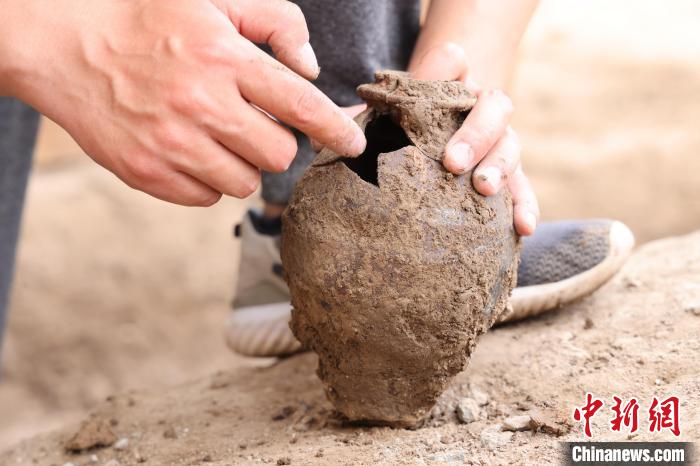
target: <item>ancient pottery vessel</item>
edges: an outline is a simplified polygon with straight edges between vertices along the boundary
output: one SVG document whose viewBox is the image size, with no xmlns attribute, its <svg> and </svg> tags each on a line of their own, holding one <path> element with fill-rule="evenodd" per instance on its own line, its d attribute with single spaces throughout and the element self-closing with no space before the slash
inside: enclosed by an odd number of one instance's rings
<svg viewBox="0 0 700 466">
<path fill-rule="evenodd" d="M 375 83 L 359 86 L 358 93 L 370 106 L 355 119 L 365 130 L 369 142 L 366 151 L 356 158 L 345 158 L 323 149 L 300 181 L 283 218 L 282 257 L 293 306 L 291 328 L 303 345 L 319 354 L 319 376 L 333 405 L 350 420 L 402 426 L 417 426 L 453 377 L 465 367 L 479 335 L 486 331 L 504 309 L 516 279 L 519 241 L 513 227 L 511 199 L 507 192 L 485 199 L 472 188 L 471 173 L 453 177 L 440 163 L 446 143 L 463 121 L 476 99 L 458 82 L 417 81 L 400 72 L 379 72 Z"/>
</svg>

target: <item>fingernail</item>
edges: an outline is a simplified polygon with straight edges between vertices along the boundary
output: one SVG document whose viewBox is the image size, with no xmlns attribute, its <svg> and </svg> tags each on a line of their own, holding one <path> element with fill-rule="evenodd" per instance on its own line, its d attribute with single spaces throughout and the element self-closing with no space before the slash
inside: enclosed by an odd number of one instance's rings
<svg viewBox="0 0 700 466">
<path fill-rule="evenodd" d="M 352 150 L 354 153 L 359 155 L 365 151 L 365 147 L 367 147 L 367 139 L 364 134 L 360 131 L 355 137 L 352 141 Z"/>
<path fill-rule="evenodd" d="M 367 142 L 364 133 L 358 128 L 351 144 L 351 148 L 352 154 L 350 155 L 358 155 L 363 153 L 366 147 Z"/>
<path fill-rule="evenodd" d="M 315 53 L 310 43 L 306 42 L 301 48 L 299 53 L 302 64 L 316 77 L 320 71 Z"/>
<path fill-rule="evenodd" d="M 478 169 L 477 173 L 477 177 L 482 181 L 489 185 L 492 191 L 496 192 L 499 188 L 502 173 L 501 175 L 501 170 L 494 166 L 487 167 Z"/>
<path fill-rule="evenodd" d="M 450 158 L 452 167 L 457 173 L 464 173 L 469 169 L 471 161 L 473 157 L 473 150 L 469 144 L 463 142 L 459 142 L 448 146 L 446 155 Z"/>
<path fill-rule="evenodd" d="M 531 232 L 532 232 L 536 229 L 537 223 L 537 217 L 531 212 L 526 212 L 524 215 L 524 221 L 525 223 L 528 227 Z"/>
</svg>

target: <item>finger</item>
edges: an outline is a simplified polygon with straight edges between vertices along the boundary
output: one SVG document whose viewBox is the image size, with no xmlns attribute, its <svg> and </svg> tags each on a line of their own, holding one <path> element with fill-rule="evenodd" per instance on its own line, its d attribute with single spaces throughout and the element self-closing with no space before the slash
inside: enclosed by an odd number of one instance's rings
<svg viewBox="0 0 700 466">
<path fill-rule="evenodd" d="M 367 104 L 362 103 L 364 104 L 358 104 L 351 106 L 345 107 L 341 107 L 341 110 L 347 115 L 351 118 L 354 118 L 362 112 L 367 109 Z"/>
<path fill-rule="evenodd" d="M 535 230 L 539 219 L 540 213 L 538 201 L 529 180 L 524 173 L 520 165 L 516 170 L 508 183 L 508 187 L 511 193 L 513 202 L 514 221 L 515 229 L 520 235 L 527 236 L 531 235 Z"/>
<path fill-rule="evenodd" d="M 217 120 L 215 124 L 206 125 L 210 135 L 233 153 L 238 155 L 254 166 L 270 172 L 283 172 L 289 167 L 297 153 L 297 147 L 296 140 L 292 132 L 274 121 L 263 112 L 244 101 L 241 96 L 233 97 L 228 108 L 236 110 Z"/>
<path fill-rule="evenodd" d="M 508 127 L 504 135 L 484 158 L 474 171 L 472 178 L 473 183 L 478 192 L 486 196 L 496 195 L 512 176 L 520 162 L 521 148 L 517 134 L 513 131 L 511 127 Z"/>
<path fill-rule="evenodd" d="M 259 186 L 261 177 L 260 170 L 236 154 L 229 151 L 219 143 L 203 135 L 198 140 L 191 142 L 184 153 L 165 157 L 171 161 L 172 166 L 180 172 L 188 175 L 216 191 L 220 193 L 239 198 L 244 198 L 254 193 Z"/>
<path fill-rule="evenodd" d="M 354 156 L 363 152 L 366 145 L 365 135 L 357 124 L 317 88 L 250 44 L 249 56 L 256 57 L 250 62 L 250 66 L 242 67 L 238 72 L 237 83 L 243 97 L 280 120 L 298 129 L 340 155 Z"/>
<path fill-rule="evenodd" d="M 410 71 L 414 78 L 428 80 L 461 80 L 466 76 L 468 71 L 466 55 L 462 47 L 452 42 L 448 42 L 436 46 L 425 52 L 414 67 Z"/>
<path fill-rule="evenodd" d="M 501 90 L 490 90 L 479 93 L 477 102 L 468 115 L 462 126 L 453 136 L 447 145 L 443 163 L 446 169 L 456 174 L 464 173 L 476 166 L 502 136 L 508 124 L 513 108 L 511 101 Z"/>
<path fill-rule="evenodd" d="M 300 8 L 295 4 L 286 0 L 237 0 L 234 5 L 228 8 L 229 15 L 240 34 L 253 42 L 269 44 L 278 60 L 285 64 L 290 68 L 308 79 L 315 79 L 320 71 L 314 51 L 309 42 L 309 33 L 305 18 Z"/>
<path fill-rule="evenodd" d="M 195 207 L 209 207 L 217 203 L 222 198 L 222 193 L 199 181 L 186 174 L 174 171 L 166 174 L 166 181 L 160 186 L 155 185 L 148 188 L 153 196 L 162 200 L 181 205 Z"/>
<path fill-rule="evenodd" d="M 341 110 L 346 114 L 352 118 L 356 117 L 356 116 L 367 108 L 367 104 L 358 104 L 353 106 L 345 107 L 341 107 Z M 317 141 L 313 139 L 310 140 L 312 148 L 315 152 L 320 152 L 324 146 Z"/>
<path fill-rule="evenodd" d="M 122 165 L 119 170 L 115 170 L 115 174 L 131 188 L 139 190 L 164 201 L 185 206 L 196 206 L 207 207 L 216 203 L 221 197 L 221 193 L 201 182 L 168 166 L 159 159 L 145 156 L 130 156 Z"/>
</svg>

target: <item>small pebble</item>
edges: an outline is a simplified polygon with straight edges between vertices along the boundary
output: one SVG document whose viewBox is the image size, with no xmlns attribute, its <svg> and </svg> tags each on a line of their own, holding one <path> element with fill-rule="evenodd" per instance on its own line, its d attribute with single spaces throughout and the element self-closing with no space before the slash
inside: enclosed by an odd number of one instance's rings
<svg viewBox="0 0 700 466">
<path fill-rule="evenodd" d="M 127 438 L 122 438 L 118 440 L 118 441 L 114 443 L 113 448 L 116 450 L 124 450 L 128 448 L 129 444 L 129 439 Z"/>
<path fill-rule="evenodd" d="M 479 419 L 479 414 L 480 410 L 479 406 L 475 400 L 471 398 L 462 398 L 456 407 L 456 412 L 457 416 L 462 423 L 467 424 L 475 421 Z"/>
<path fill-rule="evenodd" d="M 687 312 L 691 314 L 696 316 L 700 316 L 700 303 L 693 303 L 685 306 L 685 312 Z"/>
<path fill-rule="evenodd" d="M 625 284 L 627 288 L 632 289 L 640 288 L 642 283 L 638 280 L 633 278 L 628 278 L 625 280 Z"/>
<path fill-rule="evenodd" d="M 501 431 L 501 426 L 498 425 L 492 426 L 483 430 L 480 435 L 480 439 L 483 445 L 490 450 L 494 450 L 509 443 L 514 435 L 512 432 L 505 432 Z"/>
<path fill-rule="evenodd" d="M 501 428 L 505 431 L 524 431 L 530 429 L 531 415 L 519 415 L 517 416 L 512 416 L 505 419 Z"/>
<path fill-rule="evenodd" d="M 428 457 L 428 461 L 432 462 L 458 464 L 466 464 L 466 460 L 467 454 L 463 451 L 456 451 L 454 452 L 448 452 L 435 455 Z"/>
<path fill-rule="evenodd" d="M 291 459 L 288 457 L 284 457 L 278 459 L 276 464 L 279 466 L 286 465 L 291 465 Z"/>
<path fill-rule="evenodd" d="M 67 462 L 62 465 L 63 466 L 77 466 L 73 463 L 71 462 Z"/>
</svg>

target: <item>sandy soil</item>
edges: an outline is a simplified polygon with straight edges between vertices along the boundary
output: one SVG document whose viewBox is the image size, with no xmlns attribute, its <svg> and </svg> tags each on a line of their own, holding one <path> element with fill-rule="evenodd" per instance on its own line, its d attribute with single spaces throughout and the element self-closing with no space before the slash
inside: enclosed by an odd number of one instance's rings
<svg viewBox="0 0 700 466">
<path fill-rule="evenodd" d="M 588 389 L 605 398 L 613 392 L 648 400 L 652 393 L 678 392 L 684 403 L 684 439 L 699 439 L 697 364 L 699 318 L 682 310 L 699 297 L 698 235 L 647 245 L 617 279 L 598 294 L 553 316 L 493 331 L 484 338 L 471 365 L 443 404 L 448 408 L 474 384 L 490 395 L 489 418 L 467 427 L 439 416 L 432 427 L 415 432 L 340 427 L 329 412 L 313 373 L 314 359 L 310 354 L 274 364 L 230 356 L 219 337 L 235 274 L 237 247 L 230 237 L 230 227 L 252 201 L 227 200 L 210 210 L 170 207 L 124 187 L 108 174 L 77 156 L 77 148 L 46 124 L 29 195 L 0 386 L 0 452 L 0 464 L 29 463 L 50 464 L 65 461 L 59 446 L 89 411 L 118 422 L 113 431 L 131 440 L 128 449 L 95 451 L 101 461 L 117 456 L 126 464 L 142 454 L 151 464 L 168 463 L 181 455 L 183 464 L 197 463 L 207 457 L 221 463 L 290 457 L 295 463 L 353 461 L 411 462 L 489 458 L 552 461 L 556 457 L 555 438 L 544 434 L 515 433 L 505 449 L 489 450 L 482 442 L 482 431 L 521 409 L 540 409 L 552 416 L 567 416 Z M 514 91 L 518 108 L 516 125 L 526 147 L 525 164 L 540 195 L 545 218 L 604 216 L 626 220 L 641 242 L 700 229 L 700 100 L 694 98 L 700 78 L 699 4 L 691 0 L 677 0 L 671 9 L 665 2 L 639 1 L 632 12 L 622 2 L 545 0 L 527 38 Z M 288 418 L 273 422 L 272 415 L 288 404 L 296 409 Z M 63 426 L 69 426 L 9 449 L 18 440 Z M 149 391 L 119 396 L 110 404 L 103 401 L 110 394 L 145 388 Z M 611 438 L 602 417 L 594 432 L 597 438 Z M 172 427 L 178 439 L 165 439 L 162 434 Z M 90 455 L 70 459 L 84 464 Z M 508 437 L 486 432 L 486 439 Z M 580 439 L 578 426 L 568 436 Z M 584 330 L 586 316 L 594 327 Z"/>
</svg>

